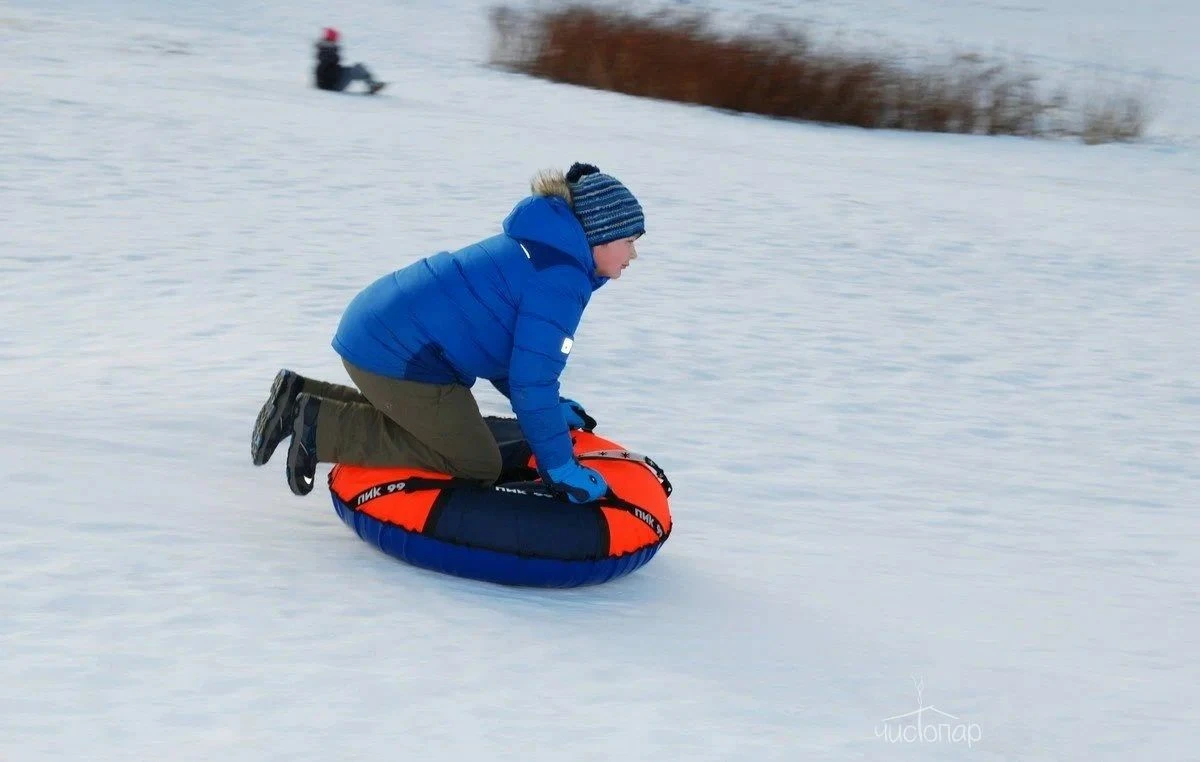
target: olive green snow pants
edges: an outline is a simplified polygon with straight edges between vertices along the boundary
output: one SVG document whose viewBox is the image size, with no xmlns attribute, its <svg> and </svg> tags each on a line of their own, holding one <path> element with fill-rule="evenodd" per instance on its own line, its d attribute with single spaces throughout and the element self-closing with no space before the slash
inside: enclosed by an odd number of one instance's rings
<svg viewBox="0 0 1200 762">
<path fill-rule="evenodd" d="M 486 424 L 470 389 L 460 384 L 439 385 L 388 378 L 371 373 L 344 361 L 347 372 L 358 389 L 305 378 L 302 392 L 322 398 L 316 428 L 317 455 L 320 462 L 352 464 L 373 467 L 418 467 L 491 484 L 499 478 L 502 463 L 498 446 Z"/>
</svg>

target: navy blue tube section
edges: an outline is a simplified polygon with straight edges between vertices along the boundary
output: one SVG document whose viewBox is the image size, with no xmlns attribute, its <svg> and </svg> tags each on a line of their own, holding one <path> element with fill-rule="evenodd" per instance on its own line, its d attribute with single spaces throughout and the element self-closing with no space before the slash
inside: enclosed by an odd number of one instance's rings
<svg viewBox="0 0 1200 762">
<path fill-rule="evenodd" d="M 434 505 L 422 533 L 428 537 L 456 544 L 489 549 L 503 553 L 556 560 L 595 560 L 607 556 L 609 546 L 608 525 L 598 504 L 573 504 L 554 497 L 544 491 L 523 490 L 515 485 L 510 492 L 502 485 L 495 490 L 471 488 L 443 490 Z"/>
<path fill-rule="evenodd" d="M 391 556 L 416 566 L 443 573 L 506 585 L 559 588 L 566 588 L 603 583 L 631 573 L 652 559 L 662 544 L 658 543 L 619 557 L 597 556 L 594 548 L 587 554 L 579 547 L 574 555 L 583 557 L 549 558 L 479 547 L 461 542 L 462 533 L 447 530 L 436 536 L 411 531 L 379 520 L 351 508 L 334 495 L 333 505 L 340 518 L 363 540 Z M 431 514 L 431 521 L 441 519 Z"/>
</svg>

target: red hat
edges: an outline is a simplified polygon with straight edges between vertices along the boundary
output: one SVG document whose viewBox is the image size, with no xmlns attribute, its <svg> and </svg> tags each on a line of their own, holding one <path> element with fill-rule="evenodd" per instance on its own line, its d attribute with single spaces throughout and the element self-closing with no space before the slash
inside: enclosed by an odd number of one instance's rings
<svg viewBox="0 0 1200 762">
<path fill-rule="evenodd" d="M 331 27 L 324 28 L 323 41 L 334 43 L 338 42 L 340 36 L 337 30 Z"/>
</svg>

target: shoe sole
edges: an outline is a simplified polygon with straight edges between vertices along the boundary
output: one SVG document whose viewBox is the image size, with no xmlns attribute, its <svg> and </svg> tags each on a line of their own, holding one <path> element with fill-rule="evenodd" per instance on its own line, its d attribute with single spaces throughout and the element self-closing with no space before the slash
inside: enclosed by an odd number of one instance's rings
<svg viewBox="0 0 1200 762">
<path fill-rule="evenodd" d="M 314 489 L 315 479 L 302 477 L 295 466 L 301 456 L 299 452 L 303 447 L 300 435 L 294 432 L 289 446 L 286 470 L 287 481 L 290 489 L 296 496 L 306 496 Z M 305 404 L 299 402 L 295 414 L 295 421 L 303 422 Z"/>
<path fill-rule="evenodd" d="M 295 383 L 288 383 L 289 378 L 298 380 L 298 376 L 281 370 L 274 379 L 268 399 L 257 416 L 251 439 L 251 453 L 253 465 L 260 466 L 267 463 L 280 443 L 290 434 L 282 424 L 287 404 L 294 392 Z"/>
</svg>

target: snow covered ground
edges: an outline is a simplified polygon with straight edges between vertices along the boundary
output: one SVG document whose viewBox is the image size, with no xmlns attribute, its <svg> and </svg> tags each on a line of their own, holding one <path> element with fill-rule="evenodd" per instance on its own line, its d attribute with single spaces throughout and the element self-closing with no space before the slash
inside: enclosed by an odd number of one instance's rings
<svg viewBox="0 0 1200 762">
<path fill-rule="evenodd" d="M 1144 144 L 1113 146 L 891 133 L 781 123 L 549 84 L 488 70 L 484 4 L 370 0 L 335 10 L 314 0 L 188 2 L 0 2 L 0 701 L 0 760 L 326 760 L 330 759 L 1055 760 L 1195 760 L 1200 677 L 1200 301 L 1200 68 L 1191 3 L 1099 4 L 1085 13 L 1064 0 L 958 3 L 923 0 L 725 6 L 789 13 L 898 40 L 1041 45 L 1045 60 L 1096 70 L 1119 58 L 1131 77 L 1152 69 L 1167 98 Z M 345 380 L 329 340 L 346 301 L 380 272 L 493 232 L 537 168 L 590 160 L 624 180 L 646 205 L 649 231 L 627 276 L 599 293 L 586 314 L 563 385 L 616 438 L 658 460 L 675 483 L 675 532 L 655 561 L 632 576 L 601 587 L 548 593 L 478 584 L 413 569 L 369 548 L 340 523 L 321 489 L 303 501 L 286 490 L 281 457 L 256 470 L 247 455 L 249 428 L 277 367 Z M 378 98 L 330 95 L 309 88 L 310 42 L 325 23 L 343 29 L 349 60 L 364 60 L 392 85 Z M 508 412 L 486 383 L 477 388 L 488 412 Z M 924 708 L 922 733 L 893 718 Z"/>
</svg>

